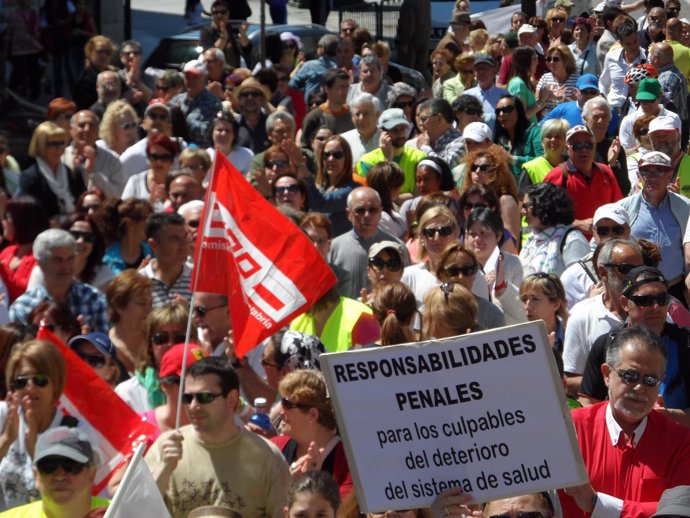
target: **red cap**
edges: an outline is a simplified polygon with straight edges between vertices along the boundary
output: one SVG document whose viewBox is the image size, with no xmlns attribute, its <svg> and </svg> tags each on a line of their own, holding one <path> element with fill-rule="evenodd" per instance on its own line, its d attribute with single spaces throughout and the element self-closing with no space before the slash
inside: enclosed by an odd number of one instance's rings
<svg viewBox="0 0 690 518">
<path fill-rule="evenodd" d="M 183 362 L 185 343 L 180 343 L 175 345 L 165 352 L 161 360 L 159 372 L 159 379 L 175 375 L 181 378 L 182 364 Z M 187 356 L 187 367 L 196 361 L 204 357 L 205 355 L 202 349 L 197 344 L 189 344 Z"/>
</svg>

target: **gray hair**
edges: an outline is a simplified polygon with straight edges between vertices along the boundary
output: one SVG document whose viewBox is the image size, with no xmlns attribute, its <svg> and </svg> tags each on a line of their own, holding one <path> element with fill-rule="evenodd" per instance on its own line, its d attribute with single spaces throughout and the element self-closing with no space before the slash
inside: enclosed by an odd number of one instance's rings
<svg viewBox="0 0 690 518">
<path fill-rule="evenodd" d="M 275 122 L 279 120 L 290 126 L 293 136 L 296 131 L 296 123 L 294 118 L 289 112 L 281 111 L 274 111 L 267 117 L 266 124 L 266 130 L 269 134 L 273 129 Z"/>
<path fill-rule="evenodd" d="M 570 127 L 569 123 L 564 119 L 549 119 L 543 123 L 541 131 L 542 140 L 545 136 L 549 136 L 561 134 L 564 138 Z"/>
<path fill-rule="evenodd" d="M 381 60 L 375 55 L 371 54 L 362 58 L 360 62 L 360 68 L 364 63 L 368 66 L 373 66 L 377 68 L 380 72 L 382 69 L 382 65 Z"/>
<path fill-rule="evenodd" d="M 214 58 L 220 60 L 221 62 L 225 64 L 226 60 L 224 52 L 220 49 L 215 47 L 210 47 L 204 51 L 204 54 L 209 51 L 213 54 Z"/>
<path fill-rule="evenodd" d="M 640 348 L 644 350 L 657 353 L 664 357 L 664 365 L 667 360 L 667 352 L 660 336 L 644 326 L 633 325 L 616 331 L 611 334 L 612 338 L 611 342 L 606 351 L 606 362 L 610 367 L 615 368 L 619 366 L 621 362 L 622 349 L 627 345 L 633 345 L 636 349 Z"/>
<path fill-rule="evenodd" d="M 609 119 L 612 117 L 611 108 L 605 97 L 598 96 L 588 100 L 584 105 L 582 112 L 582 116 L 583 120 L 589 118 L 591 111 L 596 108 L 603 108 L 607 111 Z"/>
<path fill-rule="evenodd" d="M 204 201 L 200 200 L 192 200 L 181 205 L 177 210 L 177 213 L 186 218 L 187 211 L 202 210 L 204 206 Z"/>
<path fill-rule="evenodd" d="M 39 263 L 44 262 L 52 256 L 52 249 L 63 247 L 71 247 L 76 251 L 76 241 L 70 233 L 61 229 L 48 229 L 39 234 L 34 241 L 33 246 L 33 254 Z"/>
<path fill-rule="evenodd" d="M 318 42 L 318 47 L 324 48 L 324 53 L 329 56 L 334 57 L 336 54 L 339 39 L 336 35 L 330 34 L 326 34 L 320 38 Z"/>
<path fill-rule="evenodd" d="M 376 113 L 381 113 L 381 103 L 379 99 L 375 96 L 371 94 L 366 92 L 362 92 L 355 97 L 350 103 L 350 106 L 353 107 L 358 106 L 365 103 L 369 103 L 373 106 Z"/>
<path fill-rule="evenodd" d="M 388 108 L 392 108 L 398 99 L 403 96 L 409 96 L 415 99 L 417 95 L 417 93 L 414 87 L 403 82 L 395 82 L 391 88 L 387 96 L 387 100 Z"/>
<path fill-rule="evenodd" d="M 636 240 L 632 239 L 610 239 L 601 246 L 597 259 L 597 267 L 603 266 L 611 262 L 613 250 L 616 246 L 627 246 L 632 248 L 642 254 L 642 248 Z"/>
</svg>

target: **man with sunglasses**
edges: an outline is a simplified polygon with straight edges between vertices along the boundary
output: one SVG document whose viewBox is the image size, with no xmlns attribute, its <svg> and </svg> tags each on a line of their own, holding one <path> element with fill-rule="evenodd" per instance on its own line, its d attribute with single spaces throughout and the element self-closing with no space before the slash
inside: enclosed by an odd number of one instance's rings
<svg viewBox="0 0 690 518">
<path fill-rule="evenodd" d="M 185 518 L 191 510 L 204 505 L 223 505 L 240 513 L 245 518 L 280 518 L 291 478 L 288 466 L 279 450 L 260 437 L 238 426 L 235 420 L 235 412 L 239 399 L 239 384 L 237 376 L 227 358 L 207 357 L 197 361 L 189 367 L 181 390 L 183 403 L 191 424 L 164 434 L 156 440 L 145 457 L 161 492 L 169 505 L 173 518 Z"/>
<path fill-rule="evenodd" d="M 666 350 L 668 358 L 663 382 L 660 387 L 660 395 L 664 398 L 660 406 L 668 416 L 682 424 L 690 424 L 690 417 L 685 413 L 690 411 L 690 364 L 690 330 L 666 321 L 671 300 L 666 281 L 661 271 L 655 268 L 644 266 L 631 270 L 624 278 L 624 289 L 620 300 L 628 315 L 627 326 L 637 325 L 645 327 L 660 337 Z M 606 352 L 611 343 L 614 332 L 602 335 L 595 341 L 590 351 L 580 389 L 580 401 L 584 404 L 593 404 L 606 399 L 607 395 L 601 368 L 605 360 Z"/>
<path fill-rule="evenodd" d="M 48 430 L 39 436 L 36 443 L 33 461 L 36 485 L 41 495 L 41 499 L 31 503 L 11 509 L 0 514 L 3 518 L 58 517 L 84 518 L 94 508 L 107 507 L 110 501 L 97 497 L 92 497 L 91 493 L 96 473 L 96 456 L 86 434 L 77 428 L 57 427 Z"/>
<path fill-rule="evenodd" d="M 609 401 L 574 410 L 572 415 L 582 456 L 590 479 L 588 484 L 567 488 L 561 498 L 564 516 L 571 518 L 590 516 L 628 517 L 635 516 L 650 516 L 656 511 L 659 500 L 665 489 L 690 483 L 690 431 L 667 417 L 669 411 L 663 408 L 657 410 L 660 385 L 675 381 L 665 377 L 664 373 L 669 374 L 667 350 L 659 336 L 646 327 L 632 326 L 616 332 L 606 352 L 606 362 L 600 366 L 607 389 Z"/>
<path fill-rule="evenodd" d="M 235 139 L 235 145 L 251 149 L 255 155 L 261 153 L 270 147 L 271 143 L 268 136 L 266 127 L 268 118 L 267 107 L 271 96 L 268 88 L 262 84 L 255 78 L 250 76 L 243 80 L 241 84 L 233 90 L 233 105 L 240 115 L 238 122 L 239 127 Z"/>
<path fill-rule="evenodd" d="M 664 32 L 666 24 L 666 14 L 663 6 L 661 7 L 653 7 L 649 12 L 646 19 L 647 23 L 645 28 L 638 30 L 638 37 L 641 47 L 645 49 L 649 48 L 653 43 L 657 43 L 664 40 Z"/>
<path fill-rule="evenodd" d="M 690 200 L 670 190 L 669 185 L 673 183 L 674 169 L 670 157 L 658 151 L 652 151 L 642 155 L 639 164 L 639 178 L 643 186 L 639 193 L 621 200 L 620 205 L 630 214 L 632 234 L 633 238 L 642 238 L 657 244 L 660 248 L 662 258 L 659 267 L 668 281 L 669 289 L 674 296 L 683 301 L 684 273 L 690 258 L 687 254 L 690 250 L 684 250 L 683 236 L 690 214 Z"/>
<path fill-rule="evenodd" d="M 88 189 L 100 188 L 109 197 L 120 197 L 124 188 L 126 181 L 120 160 L 111 152 L 96 145 L 99 131 L 99 117 L 90 110 L 81 110 L 73 115 L 70 121 L 70 128 L 71 144 L 66 147 L 61 159 L 65 165 L 75 171 L 79 171 Z"/>
<path fill-rule="evenodd" d="M 612 171 L 608 165 L 594 162 L 595 150 L 595 135 L 589 127 L 582 125 L 571 128 L 566 135 L 566 140 L 568 160 L 551 170 L 543 180 L 552 183 L 565 189 L 573 200 L 575 207 L 575 219 L 573 226 L 582 232 L 589 240 L 592 236 L 592 218 L 596 209 L 601 205 L 618 201 L 623 197 L 617 181 Z"/>
</svg>

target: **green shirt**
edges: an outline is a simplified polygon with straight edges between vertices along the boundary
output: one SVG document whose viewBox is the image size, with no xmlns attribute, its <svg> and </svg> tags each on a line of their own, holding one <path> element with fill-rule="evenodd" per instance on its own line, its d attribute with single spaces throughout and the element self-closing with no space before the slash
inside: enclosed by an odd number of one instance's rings
<svg viewBox="0 0 690 518">
<path fill-rule="evenodd" d="M 413 193 L 415 188 L 415 178 L 416 168 L 419 161 L 426 157 L 426 153 L 420 150 L 404 145 L 402 153 L 393 157 L 393 161 L 400 166 L 404 174 L 405 179 L 400 191 L 403 193 Z M 386 160 L 381 148 L 376 149 L 363 155 L 357 163 L 355 169 L 357 175 L 365 177 L 370 168 L 377 164 Z"/>
<path fill-rule="evenodd" d="M 46 515 L 43 509 L 43 502 L 40 500 L 21 506 L 10 509 L 4 512 L 0 513 L 0 518 L 46 518 Z M 91 504 L 91 509 L 102 507 L 107 507 L 111 501 L 98 497 L 92 497 Z"/>
<path fill-rule="evenodd" d="M 508 92 L 521 100 L 526 111 L 527 110 L 536 104 L 536 97 L 534 92 L 530 89 L 528 87 L 524 80 L 516 76 L 511 79 L 508 85 Z M 534 114 L 529 121 L 535 124 L 537 123 L 537 118 Z"/>
</svg>

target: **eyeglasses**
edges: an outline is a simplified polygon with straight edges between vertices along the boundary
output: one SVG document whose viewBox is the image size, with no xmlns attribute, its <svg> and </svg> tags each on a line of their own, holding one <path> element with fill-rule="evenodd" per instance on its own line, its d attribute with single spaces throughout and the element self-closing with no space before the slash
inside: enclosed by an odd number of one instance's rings
<svg viewBox="0 0 690 518">
<path fill-rule="evenodd" d="M 118 125 L 121 129 L 128 130 L 132 129 L 137 127 L 137 124 L 134 122 L 126 122 Z"/>
<path fill-rule="evenodd" d="M 222 393 L 200 392 L 195 393 L 182 393 L 182 401 L 184 405 L 190 405 L 194 399 L 198 404 L 204 405 L 209 404 L 216 400 L 219 397 L 225 397 Z"/>
<path fill-rule="evenodd" d="M 477 208 L 487 208 L 489 207 L 487 203 L 481 202 L 474 203 L 468 202 L 467 201 L 464 205 L 465 210 L 470 210 L 470 211 Z"/>
<path fill-rule="evenodd" d="M 239 94 L 240 99 L 241 98 L 245 98 L 252 97 L 257 98 L 262 96 L 263 95 L 261 92 L 255 91 L 246 91 Z"/>
<path fill-rule="evenodd" d="M 284 409 L 287 410 L 291 410 L 295 408 L 297 408 L 303 410 L 307 410 L 311 408 L 311 406 L 303 404 L 292 402 L 288 399 L 283 397 L 280 402 Z"/>
<path fill-rule="evenodd" d="M 228 14 L 228 10 L 224 9 L 217 9 L 211 11 L 212 15 L 223 15 Z"/>
<path fill-rule="evenodd" d="M 103 368 L 106 363 L 105 357 L 98 355 L 78 354 L 79 358 L 80 358 L 92 368 Z"/>
<path fill-rule="evenodd" d="M 664 292 L 654 295 L 636 295 L 638 296 L 631 295 L 626 297 L 633 302 L 638 306 L 643 307 L 650 307 L 655 304 L 663 307 L 668 305 L 670 300 L 670 296 L 668 292 Z"/>
<path fill-rule="evenodd" d="M 208 312 L 227 306 L 227 302 L 224 302 L 216 306 L 208 308 L 203 306 L 195 306 L 193 310 L 194 315 L 200 318 L 205 317 Z"/>
<path fill-rule="evenodd" d="M 521 512 L 517 513 L 517 518 L 544 518 L 544 516 L 541 512 L 535 511 L 528 512 Z M 502 515 L 493 515 L 488 518 L 513 518 L 507 514 Z"/>
<path fill-rule="evenodd" d="M 394 108 L 404 109 L 406 108 L 410 108 L 414 106 L 414 101 L 409 101 L 407 102 L 398 102 L 393 105 Z"/>
<path fill-rule="evenodd" d="M 548 63 L 553 62 L 560 62 L 561 60 L 561 58 L 557 56 L 548 56 L 550 57 L 546 57 L 545 61 Z M 555 19 L 554 20 L 555 22 Z"/>
<path fill-rule="evenodd" d="M 444 267 L 443 271 L 450 277 L 454 277 L 460 274 L 466 277 L 476 274 L 478 270 L 478 266 L 476 265 L 457 266 L 459 265 L 451 265 L 447 267 Z"/>
<path fill-rule="evenodd" d="M 661 381 L 660 377 L 653 375 L 643 375 L 634 370 L 629 370 L 619 369 L 615 371 L 624 384 L 634 386 L 640 383 L 642 379 L 642 384 L 647 387 L 652 388 L 657 387 Z"/>
<path fill-rule="evenodd" d="M 565 20 L 565 18 L 561 17 L 555 17 L 551 18 L 551 21 L 555 23 L 563 23 Z"/>
<path fill-rule="evenodd" d="M 50 475 L 56 472 L 59 466 L 66 473 L 72 475 L 76 475 L 82 472 L 87 465 L 87 464 L 80 463 L 74 460 L 62 457 L 47 457 L 36 462 L 36 468 L 41 474 Z"/>
<path fill-rule="evenodd" d="M 460 110 L 460 111 L 468 115 L 481 116 L 483 115 L 483 110 L 479 109 L 471 108 L 467 108 Z"/>
<path fill-rule="evenodd" d="M 43 374 L 36 374 L 34 375 L 22 376 L 18 376 L 10 382 L 10 387 L 12 391 L 23 390 L 28 386 L 29 381 L 37 387 L 42 388 L 47 386 L 50 380 L 47 375 Z"/>
<path fill-rule="evenodd" d="M 336 159 L 340 159 L 344 158 L 345 154 L 343 151 L 324 151 L 322 154 L 325 159 L 332 158 Z"/>
<path fill-rule="evenodd" d="M 613 263 L 605 263 L 604 266 L 608 268 L 613 268 L 617 270 L 620 274 L 624 275 L 630 272 L 634 268 L 638 267 L 640 265 L 634 265 L 626 263 L 619 263 L 621 264 Z"/>
<path fill-rule="evenodd" d="M 427 238 L 433 238 L 437 234 L 442 237 L 446 237 L 450 235 L 453 231 L 453 225 L 445 225 L 447 226 L 435 227 L 427 227 L 422 230 L 422 234 Z"/>
<path fill-rule="evenodd" d="M 46 143 L 46 147 L 54 147 L 58 148 L 59 147 L 63 147 L 66 145 L 65 141 L 47 141 Z"/>
<path fill-rule="evenodd" d="M 153 113 L 149 113 L 145 116 L 153 121 L 158 120 L 164 121 L 169 119 L 168 115 L 165 113 L 161 113 L 157 114 Z"/>
<path fill-rule="evenodd" d="M 500 108 L 496 107 L 495 112 L 496 115 L 507 114 L 511 113 L 515 110 L 515 106 L 513 105 L 508 105 Z"/>
<path fill-rule="evenodd" d="M 593 149 L 594 145 L 593 143 L 589 142 L 578 142 L 580 143 L 568 144 L 568 146 L 576 152 L 578 152 L 582 150 L 587 150 L 589 151 Z"/>
<path fill-rule="evenodd" d="M 74 238 L 77 242 L 80 238 L 89 243 L 93 243 L 95 240 L 95 234 L 91 232 L 86 232 L 74 230 L 70 230 L 69 232 Z"/>
<path fill-rule="evenodd" d="M 660 178 L 664 176 L 673 171 L 672 169 L 662 169 L 645 167 L 644 169 L 638 169 L 641 176 L 649 178 Z"/>
<path fill-rule="evenodd" d="M 158 161 L 171 162 L 173 159 L 172 155 L 168 154 L 157 154 L 151 153 L 146 156 L 152 161 Z"/>
<path fill-rule="evenodd" d="M 171 87 L 164 85 L 156 85 L 156 89 L 161 91 L 166 92 L 171 89 L 169 88 Z"/>
<path fill-rule="evenodd" d="M 392 258 L 387 260 L 377 257 L 373 257 L 368 260 L 369 266 L 379 271 L 383 270 L 385 268 L 389 271 L 394 272 L 398 272 L 402 270 L 403 265 L 401 260 L 397 258 Z"/>
<path fill-rule="evenodd" d="M 490 164 L 472 164 L 470 168 L 471 172 L 478 172 L 485 173 L 490 172 L 494 170 L 494 166 Z"/>
<path fill-rule="evenodd" d="M 285 160 L 267 160 L 264 165 L 268 168 L 278 167 L 280 168 L 290 166 L 289 161 Z"/>
<path fill-rule="evenodd" d="M 154 345 L 159 346 L 170 344 L 171 342 L 175 344 L 180 343 L 185 343 L 186 335 L 182 333 L 177 333 L 171 334 L 167 332 L 160 332 L 152 334 L 151 341 Z"/>
<path fill-rule="evenodd" d="M 300 190 L 299 185 L 295 184 L 291 184 L 293 185 L 284 186 L 280 186 L 275 188 L 277 194 L 296 193 L 300 192 Z"/>
<path fill-rule="evenodd" d="M 377 207 L 373 206 L 369 207 L 361 206 L 353 209 L 352 209 L 355 214 L 359 216 L 362 216 L 368 213 L 374 215 L 378 213 L 381 209 L 381 207 Z"/>
<path fill-rule="evenodd" d="M 625 227 L 621 225 L 616 225 L 608 227 L 604 226 L 599 226 L 595 228 L 597 234 L 602 237 L 607 237 L 608 235 L 621 236 L 625 233 Z"/>
</svg>

